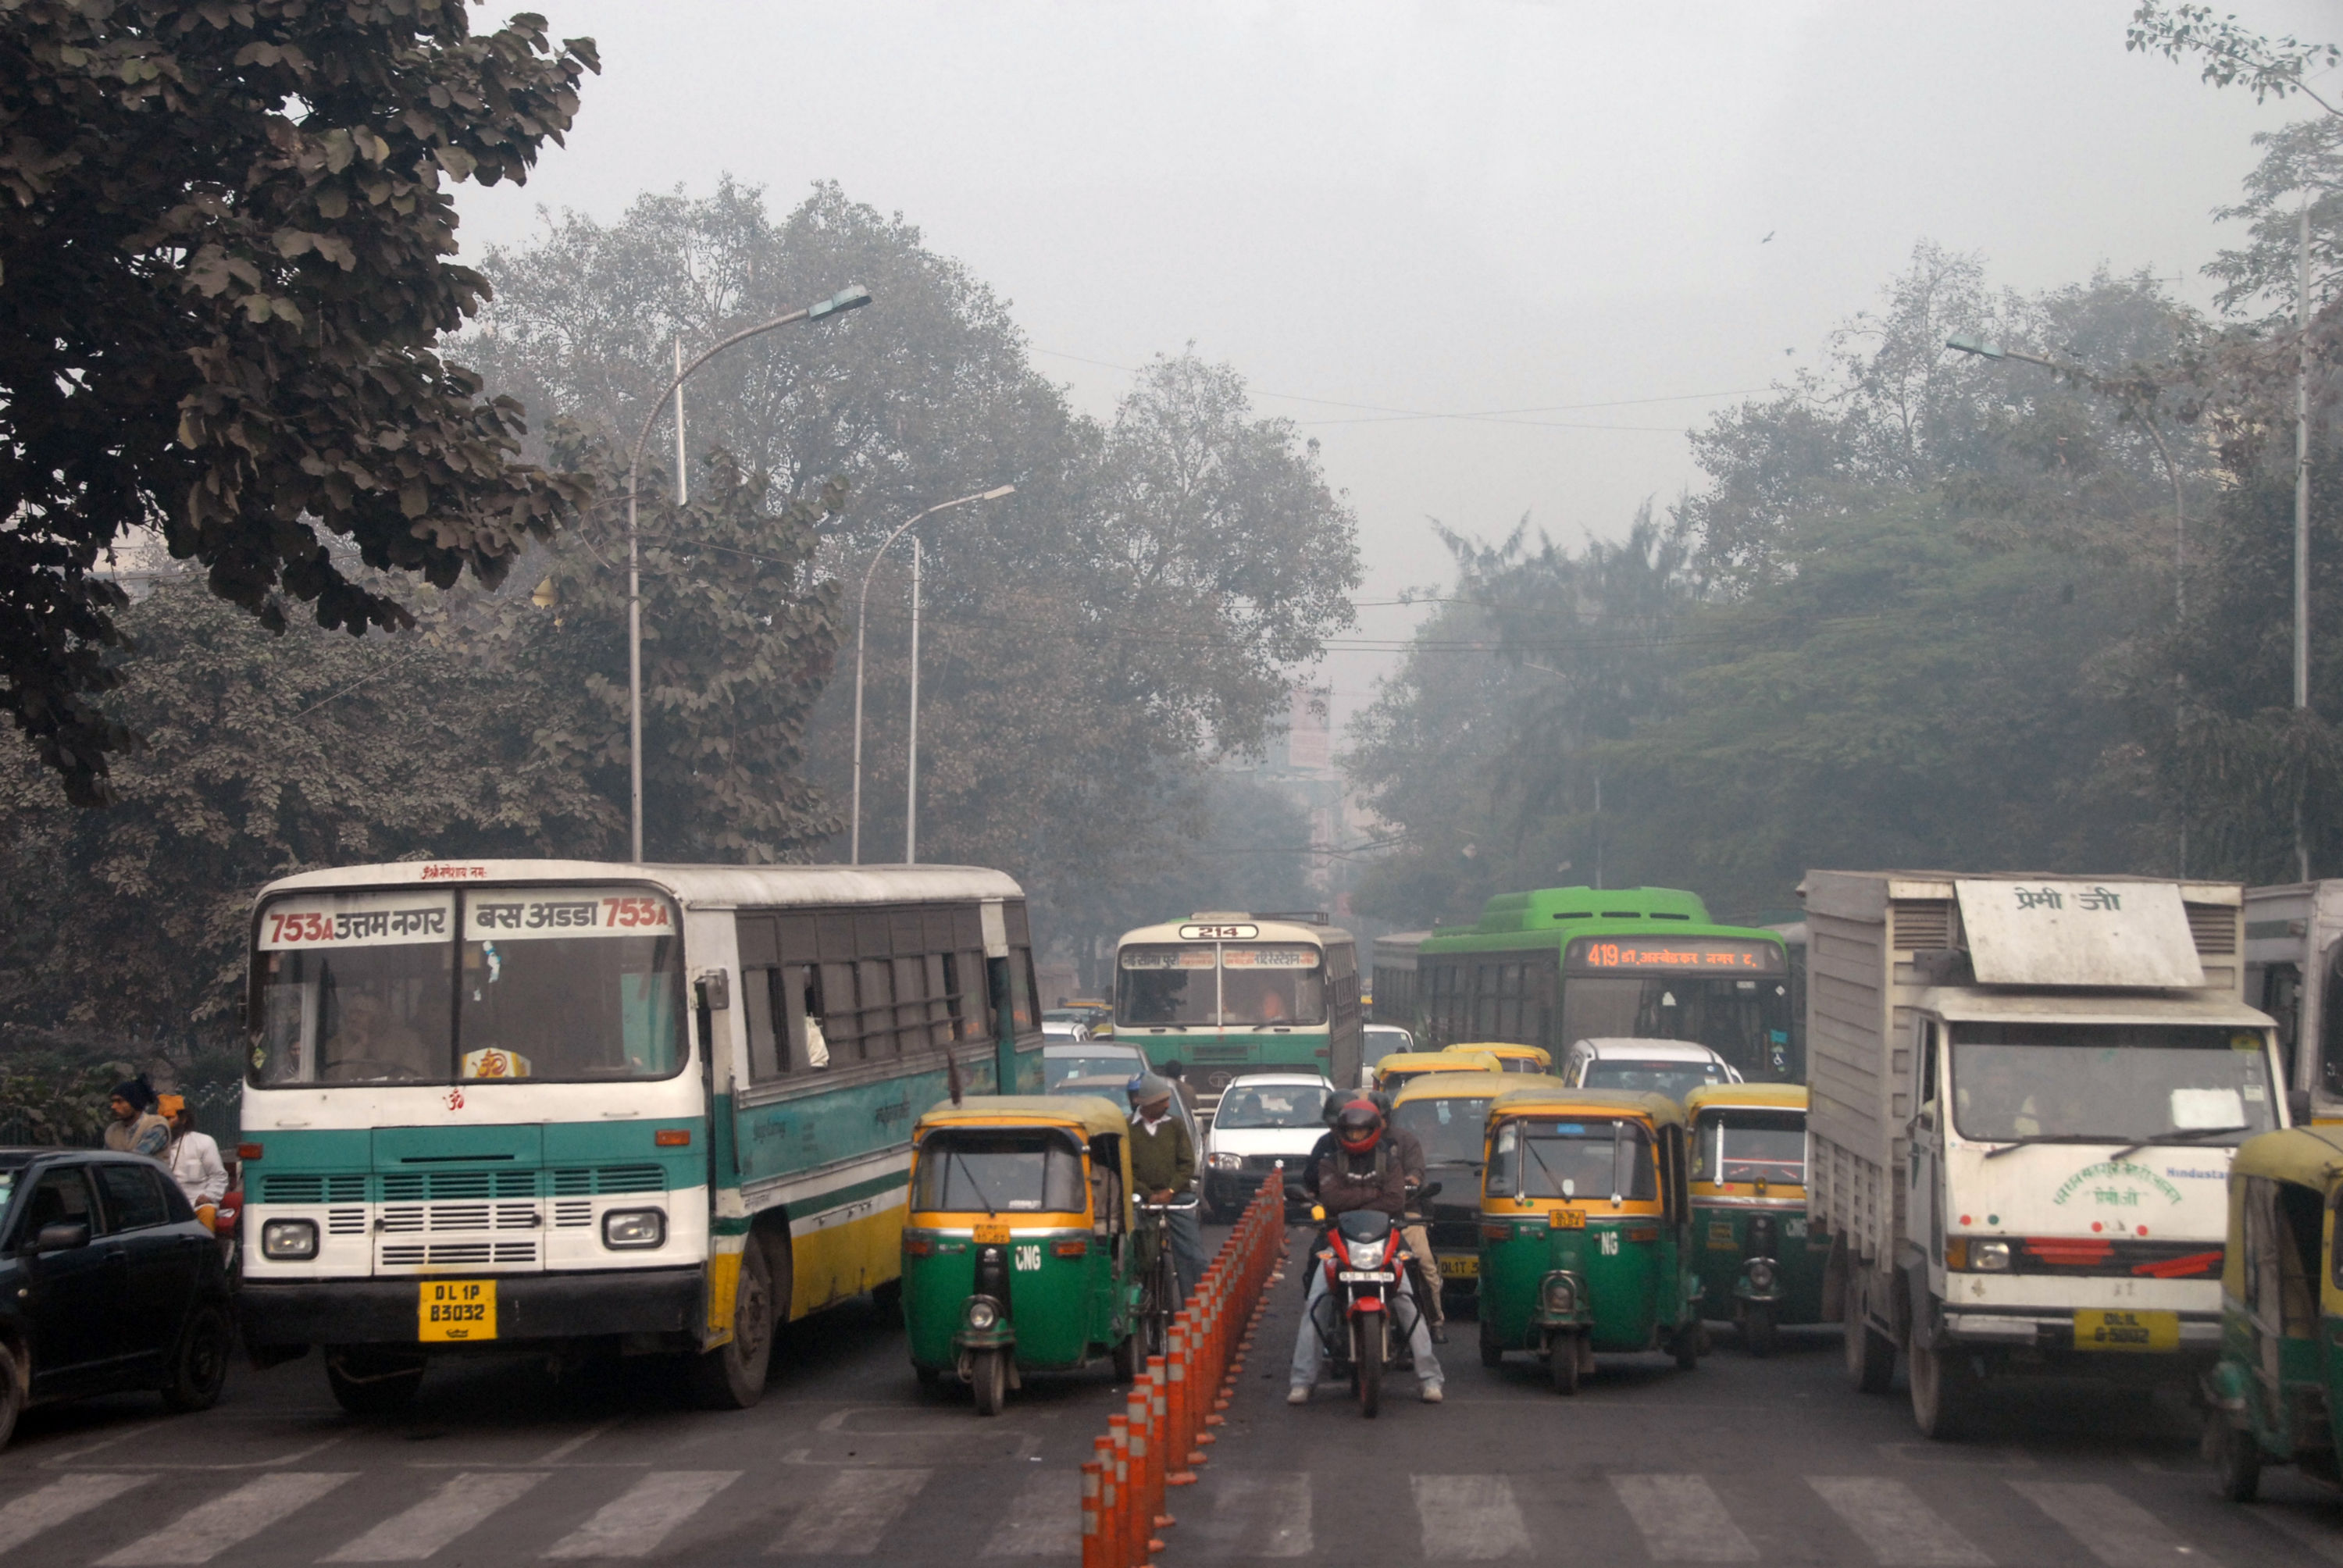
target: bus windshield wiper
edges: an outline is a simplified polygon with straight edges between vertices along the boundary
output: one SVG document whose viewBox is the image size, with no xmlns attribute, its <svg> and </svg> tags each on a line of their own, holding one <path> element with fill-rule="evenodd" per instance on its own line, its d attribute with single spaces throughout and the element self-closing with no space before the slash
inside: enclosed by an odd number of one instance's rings
<svg viewBox="0 0 2343 1568">
<path fill-rule="evenodd" d="M 2122 1159 L 2152 1143 L 2160 1143 L 2248 1131 L 2250 1127 L 2240 1125 L 2209 1127 L 2173 1128 L 2125 1145 L 2107 1157 L 2110 1162 Z"/>
<path fill-rule="evenodd" d="M 950 1151 L 950 1160 L 968 1180 L 979 1201 L 985 1205 L 990 1218 L 998 1219 L 998 1211 L 975 1178 L 972 1171 L 966 1164 L 959 1150 L 954 1149 Z"/>
</svg>

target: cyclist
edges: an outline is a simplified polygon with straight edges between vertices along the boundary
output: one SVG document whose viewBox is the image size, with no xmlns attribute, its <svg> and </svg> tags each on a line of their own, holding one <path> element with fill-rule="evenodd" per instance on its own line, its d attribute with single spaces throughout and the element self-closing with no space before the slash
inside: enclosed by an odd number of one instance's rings
<svg viewBox="0 0 2343 1568">
<path fill-rule="evenodd" d="M 1317 1199 L 1330 1221 L 1342 1213 L 1363 1210 L 1381 1210 L 1396 1222 L 1405 1211 L 1406 1172 L 1387 1132 L 1383 1112 L 1369 1101 L 1357 1100 L 1344 1106 L 1335 1119 L 1333 1153 L 1313 1164 Z M 1314 1254 L 1308 1266 L 1309 1285 L 1290 1372 L 1289 1404 L 1307 1403 L 1323 1362 L 1324 1346 L 1318 1320 L 1318 1306 L 1329 1294 L 1328 1268 Z M 1409 1337 L 1423 1402 L 1442 1403 L 1443 1374 L 1433 1351 L 1423 1312 L 1412 1311 Z M 1416 1298 L 1411 1272 L 1402 1271 L 1398 1289 L 1413 1302 Z"/>
<path fill-rule="evenodd" d="M 1179 1299 L 1182 1302 L 1202 1278 L 1205 1264 L 1198 1215 L 1192 1191 L 1198 1161 L 1195 1148 L 1183 1120 L 1171 1111 L 1175 1091 L 1171 1081 L 1152 1074 L 1136 1075 L 1126 1088 L 1132 1106 L 1130 1140 L 1133 1186 L 1149 1204 L 1179 1206 L 1167 1209 L 1161 1217 L 1179 1279 Z"/>
</svg>

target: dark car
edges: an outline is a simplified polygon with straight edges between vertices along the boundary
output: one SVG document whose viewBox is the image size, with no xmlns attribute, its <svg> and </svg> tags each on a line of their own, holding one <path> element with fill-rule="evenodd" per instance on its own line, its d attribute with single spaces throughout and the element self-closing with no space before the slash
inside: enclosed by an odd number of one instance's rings
<svg viewBox="0 0 2343 1568">
<path fill-rule="evenodd" d="M 20 1412 L 28 1405 L 134 1390 L 158 1390 L 170 1409 L 185 1412 L 208 1408 L 218 1397 L 231 1348 L 228 1282 L 219 1247 L 162 1165 L 146 1157 L 100 1151 L 0 1147 L 0 1444 L 5 1444 Z"/>
</svg>

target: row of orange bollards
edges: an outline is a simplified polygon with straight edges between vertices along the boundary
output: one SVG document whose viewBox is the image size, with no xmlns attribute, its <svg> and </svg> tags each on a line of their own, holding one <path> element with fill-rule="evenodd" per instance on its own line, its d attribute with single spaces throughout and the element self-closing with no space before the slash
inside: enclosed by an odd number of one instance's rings
<svg viewBox="0 0 2343 1568">
<path fill-rule="evenodd" d="M 1170 1327 L 1166 1355 L 1150 1356 L 1128 1394 L 1125 1413 L 1109 1418 L 1109 1433 L 1095 1440 L 1096 1459 L 1081 1467 L 1081 1568 L 1143 1568 L 1165 1546 L 1158 1533 L 1175 1523 L 1168 1509 L 1168 1488 L 1194 1483 L 1194 1467 L 1206 1462 L 1232 1397 L 1263 1305 L 1263 1286 L 1285 1246 L 1282 1178 L 1272 1176 L 1249 1205 Z"/>
</svg>

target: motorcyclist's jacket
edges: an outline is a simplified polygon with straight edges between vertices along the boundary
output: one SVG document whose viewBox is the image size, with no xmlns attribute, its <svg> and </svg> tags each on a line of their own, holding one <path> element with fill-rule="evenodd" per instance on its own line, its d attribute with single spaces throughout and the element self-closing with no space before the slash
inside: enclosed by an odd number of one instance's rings
<svg viewBox="0 0 2343 1568">
<path fill-rule="evenodd" d="M 1407 1174 L 1403 1160 L 1388 1131 L 1366 1155 L 1353 1154 L 1333 1141 L 1332 1151 L 1312 1167 L 1318 1200 L 1330 1217 L 1354 1211 L 1376 1210 L 1397 1219 L 1404 1212 Z"/>
<path fill-rule="evenodd" d="M 1421 1185 L 1424 1179 L 1425 1164 L 1421 1144 L 1414 1135 L 1400 1128 L 1387 1124 L 1378 1147 L 1392 1147 L 1401 1162 L 1406 1181 Z M 1341 1152 L 1341 1147 L 1333 1133 L 1330 1131 L 1322 1135 L 1312 1149 L 1302 1181 L 1305 1188 L 1313 1199 L 1319 1196 L 1320 1171 L 1329 1154 Z"/>
</svg>

